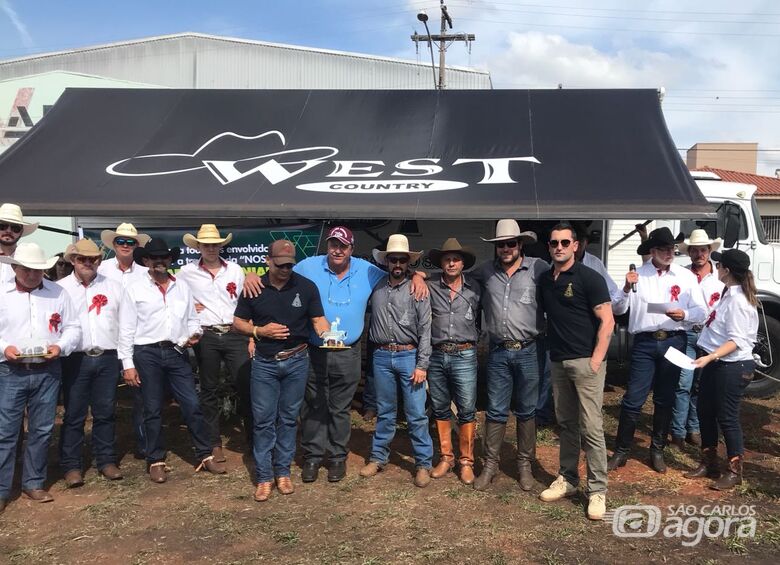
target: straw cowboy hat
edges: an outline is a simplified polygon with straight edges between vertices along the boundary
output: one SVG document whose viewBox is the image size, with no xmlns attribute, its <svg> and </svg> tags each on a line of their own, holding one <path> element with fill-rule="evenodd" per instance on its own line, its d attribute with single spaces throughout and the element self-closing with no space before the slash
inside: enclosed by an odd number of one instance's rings
<svg viewBox="0 0 780 565">
<path fill-rule="evenodd" d="M 136 247 L 133 251 L 133 258 L 136 263 L 143 266 L 143 259 L 147 257 L 160 257 L 171 256 L 172 261 L 176 261 L 179 257 L 181 253 L 181 248 L 177 247 L 173 247 L 169 248 L 167 243 L 161 238 L 151 238 L 144 247 Z"/>
<path fill-rule="evenodd" d="M 114 240 L 118 237 L 124 237 L 136 239 L 139 247 L 144 247 L 151 238 L 152 237 L 146 234 L 138 233 L 134 225 L 130 223 L 122 223 L 117 227 L 116 231 L 108 230 L 103 230 L 101 233 L 101 241 L 107 248 L 112 249 Z"/>
<path fill-rule="evenodd" d="M 676 239 L 672 234 L 671 230 L 667 227 L 661 227 L 650 232 L 648 239 L 639 245 L 637 249 L 637 255 L 645 255 L 649 254 L 651 249 L 658 247 L 666 247 L 678 244 L 684 239 L 681 233 Z"/>
<path fill-rule="evenodd" d="M 183 236 L 183 241 L 185 245 L 191 248 L 197 248 L 199 243 L 204 244 L 218 244 L 222 246 L 226 245 L 232 240 L 233 234 L 229 233 L 226 237 L 222 238 L 217 228 L 214 224 L 203 224 L 198 231 L 196 237 L 188 233 Z"/>
<path fill-rule="evenodd" d="M 481 238 L 483 241 L 492 243 L 516 239 L 521 240 L 525 243 L 532 243 L 537 241 L 537 237 L 535 233 L 531 231 L 525 231 L 521 232 L 518 223 L 512 219 L 503 219 L 498 221 L 496 228 L 495 237 L 491 239 Z"/>
<path fill-rule="evenodd" d="M 17 204 L 5 203 L 0 206 L 0 223 L 11 223 L 23 226 L 22 237 L 30 234 L 38 228 L 39 224 L 35 223 L 26 222 L 23 217 L 21 209 Z"/>
<path fill-rule="evenodd" d="M 74 244 L 68 245 L 64 253 L 63 258 L 67 261 L 72 263 L 75 256 L 96 257 L 102 258 L 103 254 L 101 250 L 91 239 L 86 238 L 78 241 Z"/>
<path fill-rule="evenodd" d="M 476 256 L 468 248 L 462 247 L 456 238 L 449 238 L 444 243 L 440 249 L 433 249 L 428 252 L 428 257 L 433 264 L 438 267 L 441 263 L 442 256 L 447 253 L 456 253 L 462 256 L 465 271 L 470 268 L 476 263 Z"/>
<path fill-rule="evenodd" d="M 375 249 L 373 251 L 373 256 L 376 262 L 380 264 L 385 264 L 387 254 L 407 254 L 411 263 L 416 262 L 422 254 L 422 251 L 417 251 L 413 252 L 409 250 L 409 245 L 407 237 L 401 234 L 394 234 L 389 237 L 386 250 L 382 251 Z"/>
<path fill-rule="evenodd" d="M 719 249 L 722 243 L 722 238 L 710 239 L 706 231 L 702 229 L 696 229 L 691 232 L 690 237 L 683 242 L 678 244 L 678 248 L 681 253 L 687 253 L 689 246 L 709 246 L 711 252 Z"/>
<path fill-rule="evenodd" d="M 0 263 L 15 265 L 20 265 L 30 269 L 41 270 L 46 270 L 51 268 L 57 261 L 59 257 L 55 256 L 47 258 L 43 249 L 38 245 L 34 243 L 19 243 L 13 256 L 0 256 Z"/>
</svg>

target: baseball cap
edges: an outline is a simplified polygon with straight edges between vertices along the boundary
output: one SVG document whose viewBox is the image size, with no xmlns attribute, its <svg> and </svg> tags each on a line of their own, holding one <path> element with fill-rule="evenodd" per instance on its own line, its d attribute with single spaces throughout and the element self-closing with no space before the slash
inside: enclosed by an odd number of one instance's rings
<svg viewBox="0 0 780 565">
<path fill-rule="evenodd" d="M 342 226 L 336 226 L 331 228 L 327 235 L 326 239 L 337 239 L 342 243 L 346 245 L 354 245 L 354 237 L 352 232 L 349 228 Z"/>
<path fill-rule="evenodd" d="M 273 259 L 275 264 L 283 264 L 287 262 L 295 264 L 296 262 L 296 253 L 294 244 L 288 240 L 278 240 L 273 242 L 270 248 L 269 256 Z"/>
<path fill-rule="evenodd" d="M 725 267 L 731 270 L 739 273 L 743 273 L 749 271 L 750 261 L 749 256 L 743 251 L 735 249 L 729 249 L 723 252 L 715 252 L 711 253 L 711 257 L 714 261 L 719 262 Z"/>
</svg>

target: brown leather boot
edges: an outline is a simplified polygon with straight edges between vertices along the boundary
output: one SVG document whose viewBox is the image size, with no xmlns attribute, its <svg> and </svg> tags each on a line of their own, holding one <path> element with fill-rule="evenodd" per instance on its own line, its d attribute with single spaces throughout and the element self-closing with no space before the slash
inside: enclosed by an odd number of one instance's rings
<svg viewBox="0 0 780 565">
<path fill-rule="evenodd" d="M 505 434 L 506 424 L 502 423 L 486 421 L 485 430 L 483 439 L 485 460 L 481 474 L 474 480 L 473 487 L 476 490 L 486 490 L 498 473 L 500 453 L 501 448 Z"/>
<path fill-rule="evenodd" d="M 743 460 L 742 454 L 729 459 L 726 473 L 724 474 L 710 486 L 711 489 L 718 490 L 728 490 L 742 484 Z"/>
<path fill-rule="evenodd" d="M 454 466 L 454 460 L 453 447 L 451 437 L 451 420 L 436 420 L 436 425 L 439 438 L 440 450 L 440 460 L 436 467 L 431 470 L 430 474 L 431 478 L 437 479 L 445 476 Z"/>
<path fill-rule="evenodd" d="M 532 418 L 523 422 L 516 422 L 517 442 L 517 459 L 518 481 L 522 490 L 526 491 L 530 491 L 533 487 L 535 480 L 532 473 L 532 465 L 535 461 L 536 433 L 536 421 Z"/>
<path fill-rule="evenodd" d="M 474 461 L 474 442 L 476 427 L 476 422 L 470 422 L 459 426 L 459 453 L 460 481 L 467 485 L 473 484 L 475 477 L 473 469 Z"/>
<path fill-rule="evenodd" d="M 702 448 L 700 465 L 694 470 L 683 474 L 683 477 L 689 479 L 706 477 L 716 479 L 720 478 L 721 474 L 719 467 L 717 453 L 717 447 Z"/>
</svg>

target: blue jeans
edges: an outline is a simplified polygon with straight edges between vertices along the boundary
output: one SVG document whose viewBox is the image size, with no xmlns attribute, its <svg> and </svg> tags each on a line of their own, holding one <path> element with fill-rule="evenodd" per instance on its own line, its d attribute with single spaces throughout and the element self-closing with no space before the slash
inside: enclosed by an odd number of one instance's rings
<svg viewBox="0 0 780 565">
<path fill-rule="evenodd" d="M 621 411 L 637 419 L 651 390 L 653 394 L 653 402 L 656 408 L 667 409 L 671 410 L 675 401 L 675 395 L 681 370 L 663 357 L 669 346 L 685 352 L 687 335 L 674 335 L 663 341 L 658 341 L 650 336 L 638 333 L 634 337 L 627 388 L 622 400 Z"/>
<path fill-rule="evenodd" d="M 539 396 L 536 408 L 536 416 L 537 422 L 541 425 L 552 424 L 554 420 L 553 387 L 551 373 L 551 361 L 548 347 L 544 338 L 537 339 L 537 351 L 539 362 Z"/>
<path fill-rule="evenodd" d="M 689 433 L 699 433 L 699 423 L 696 404 L 697 404 L 698 378 L 700 371 L 686 370 L 681 371 L 679 382 L 675 394 L 675 402 L 672 415 L 671 433 L 674 438 L 684 438 Z M 692 331 L 687 331 L 687 345 L 685 353 L 690 357 L 695 358 L 695 345 L 700 333 Z"/>
<path fill-rule="evenodd" d="M 396 432 L 397 392 L 399 387 L 403 396 L 403 403 L 416 467 L 430 469 L 432 465 L 433 447 L 425 405 L 427 397 L 425 383 L 413 384 L 412 377 L 416 364 L 417 350 L 394 352 L 378 349 L 374 351 L 373 364 L 378 410 L 376 429 L 373 439 L 370 460 L 384 466 L 389 461 L 390 445 Z"/>
<path fill-rule="evenodd" d="M 486 418 L 489 422 L 506 423 L 511 405 L 518 421 L 526 421 L 534 418 L 539 397 L 539 363 L 536 342 L 520 350 L 508 350 L 496 345 L 492 345 L 489 355 L 487 370 L 487 388 L 488 398 Z"/>
<path fill-rule="evenodd" d="M 427 377 L 433 412 L 434 419 L 448 421 L 452 418 L 451 404 L 454 400 L 457 410 L 457 417 L 459 425 L 475 421 L 477 378 L 477 361 L 476 346 L 456 353 L 450 353 L 434 350 L 431 355 Z"/>
<path fill-rule="evenodd" d="M 79 352 L 62 359 L 62 381 L 65 410 L 60 437 L 60 464 L 64 472 L 83 469 L 82 457 L 84 441 L 84 426 L 88 410 L 92 412 L 92 450 L 98 470 L 110 464 L 116 464 L 115 441 L 115 415 L 117 387 L 117 353 L 91 357 Z"/>
<path fill-rule="evenodd" d="M 717 447 L 719 426 L 723 434 L 729 459 L 744 453 L 744 443 L 742 429 L 740 423 L 740 405 L 746 387 L 752 381 L 755 365 L 754 361 L 742 361 L 732 362 L 717 361 L 709 363 L 702 371 L 701 376 L 698 410 L 701 420 L 702 448 Z"/>
<path fill-rule="evenodd" d="M 39 365 L 32 370 L 5 362 L 0 363 L 0 498 L 8 499 L 12 486 L 17 444 L 26 406 L 28 417 L 28 430 L 22 476 L 22 489 L 27 490 L 43 489 L 46 477 L 48 448 L 55 421 L 56 409 L 61 379 L 61 368 L 59 360 Z"/>
<path fill-rule="evenodd" d="M 250 392 L 253 421 L 253 452 L 255 464 L 255 479 L 257 483 L 272 481 L 276 477 L 289 477 L 296 446 L 297 419 L 299 415 L 305 392 L 309 368 L 309 359 L 308 350 L 304 350 L 283 361 L 257 356 L 252 361 Z"/>
<path fill-rule="evenodd" d="M 369 410 L 375 413 L 377 408 L 376 401 L 376 393 L 374 381 L 372 356 L 375 349 L 374 345 L 369 342 L 367 349 L 367 364 L 365 374 L 365 379 L 362 397 L 362 407 L 364 413 Z"/>
<path fill-rule="evenodd" d="M 212 447 L 209 441 L 208 432 L 200 406 L 191 368 L 185 354 L 178 353 L 174 348 L 135 345 L 133 359 L 141 380 L 141 390 L 144 406 L 144 429 L 146 441 L 144 448 L 146 459 L 149 464 L 166 460 L 166 453 L 162 433 L 162 413 L 166 396 L 166 381 L 179 406 L 193 441 L 197 457 L 200 461 L 211 455 Z"/>
</svg>

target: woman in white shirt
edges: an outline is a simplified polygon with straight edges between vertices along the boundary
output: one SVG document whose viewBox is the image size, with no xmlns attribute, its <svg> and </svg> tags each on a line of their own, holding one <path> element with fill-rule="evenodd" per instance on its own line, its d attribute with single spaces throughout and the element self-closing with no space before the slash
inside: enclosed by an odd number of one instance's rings
<svg viewBox="0 0 780 565">
<path fill-rule="evenodd" d="M 730 249 L 722 253 L 713 252 L 711 256 L 715 261 L 719 280 L 727 286 L 719 302 L 709 315 L 697 344 L 703 355 L 696 360 L 695 365 L 701 369 L 698 408 L 702 440 L 702 461 L 698 468 L 684 476 L 688 478 L 710 477 L 717 480 L 710 487 L 716 490 L 726 490 L 742 483 L 742 467 L 744 447 L 742 430 L 739 419 L 739 407 L 746 387 L 752 379 L 755 367 L 752 352 L 756 339 L 758 327 L 756 288 L 750 267 L 750 260 L 747 254 L 737 249 Z M 718 428 L 723 432 L 729 464 L 726 473 L 721 474 L 717 456 Z"/>
</svg>

